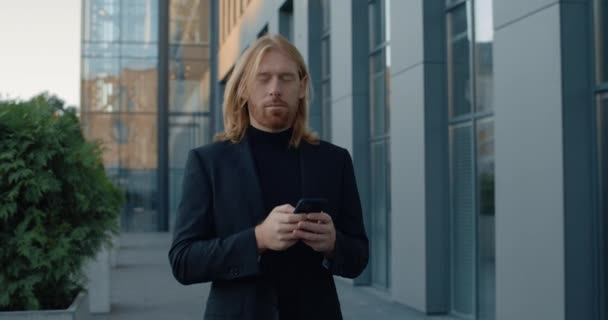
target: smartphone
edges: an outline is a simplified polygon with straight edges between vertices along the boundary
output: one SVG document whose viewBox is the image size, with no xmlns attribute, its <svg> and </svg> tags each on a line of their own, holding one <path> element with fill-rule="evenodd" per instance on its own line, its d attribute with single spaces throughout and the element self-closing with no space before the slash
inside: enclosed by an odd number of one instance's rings
<svg viewBox="0 0 608 320">
<path fill-rule="evenodd" d="M 294 213 L 315 213 L 324 211 L 328 200 L 321 198 L 303 198 L 298 201 Z"/>
</svg>

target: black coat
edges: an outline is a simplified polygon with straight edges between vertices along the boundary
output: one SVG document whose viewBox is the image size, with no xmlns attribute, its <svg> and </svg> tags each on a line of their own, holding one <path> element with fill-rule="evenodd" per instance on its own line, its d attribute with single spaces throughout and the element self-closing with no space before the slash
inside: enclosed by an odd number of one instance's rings
<svg viewBox="0 0 608 320">
<path fill-rule="evenodd" d="M 182 285 L 213 281 L 205 312 L 205 319 L 277 319 L 276 294 L 268 282 L 261 274 L 254 229 L 268 214 L 264 209 L 261 191 L 249 145 L 246 138 L 239 143 L 219 142 L 191 150 L 189 154 L 184 175 L 182 196 L 177 215 L 169 258 L 174 276 Z M 328 267 L 322 265 L 322 254 L 318 254 L 319 262 L 305 275 L 306 281 L 298 283 L 300 294 L 309 298 L 306 304 L 311 306 L 302 316 L 307 319 L 341 319 L 340 307 L 332 275 L 354 278 L 362 272 L 368 261 L 368 241 L 363 224 L 362 211 L 351 158 L 347 150 L 325 142 L 315 145 L 302 141 L 299 147 L 301 166 L 302 197 L 322 197 L 328 200 L 326 211 L 332 218 L 336 229 L 336 241 L 334 257 Z"/>
</svg>

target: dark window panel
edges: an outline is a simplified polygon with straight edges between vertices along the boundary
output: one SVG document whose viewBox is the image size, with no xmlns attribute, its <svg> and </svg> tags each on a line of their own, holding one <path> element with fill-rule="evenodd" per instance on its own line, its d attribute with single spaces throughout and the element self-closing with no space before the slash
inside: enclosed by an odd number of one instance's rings
<svg viewBox="0 0 608 320">
<path fill-rule="evenodd" d="M 448 93 L 450 116 L 454 117 L 470 113 L 472 104 L 471 97 L 470 58 L 470 43 L 468 35 L 466 17 L 466 5 L 461 5 L 452 12 L 448 13 L 448 25 L 450 37 L 448 39 Z"/>
<path fill-rule="evenodd" d="M 479 215 L 477 224 L 478 232 L 477 238 L 478 244 L 478 289 L 479 295 L 478 312 L 479 318 L 484 320 L 495 319 L 495 211 L 494 136 L 494 127 L 492 118 L 478 122 L 477 129 L 477 199 Z"/>
<path fill-rule="evenodd" d="M 450 128 L 451 189 L 452 209 L 452 297 L 452 310 L 456 313 L 462 315 L 473 315 L 475 303 L 473 298 L 475 294 L 475 264 L 476 260 L 475 245 L 475 207 L 473 190 L 474 186 L 473 159 L 473 148 L 472 127 L 467 125 Z"/>
</svg>

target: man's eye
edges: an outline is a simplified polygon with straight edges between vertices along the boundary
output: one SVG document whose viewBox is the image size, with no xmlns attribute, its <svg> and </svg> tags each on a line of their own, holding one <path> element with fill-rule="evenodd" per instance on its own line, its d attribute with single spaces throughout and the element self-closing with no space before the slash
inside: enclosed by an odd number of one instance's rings
<svg viewBox="0 0 608 320">
<path fill-rule="evenodd" d="M 266 82 L 271 78 L 267 75 L 260 75 L 256 77 L 258 81 L 265 82 Z"/>
<path fill-rule="evenodd" d="M 292 75 L 282 75 L 281 78 L 282 81 L 292 81 L 294 80 L 294 76 Z"/>
</svg>

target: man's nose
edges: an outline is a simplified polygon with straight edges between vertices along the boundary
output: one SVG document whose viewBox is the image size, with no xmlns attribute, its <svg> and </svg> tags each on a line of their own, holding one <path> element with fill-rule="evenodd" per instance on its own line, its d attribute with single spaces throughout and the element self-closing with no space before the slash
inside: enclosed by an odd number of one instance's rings
<svg viewBox="0 0 608 320">
<path fill-rule="evenodd" d="M 281 87 L 279 79 L 276 77 L 275 77 L 270 81 L 269 86 L 269 92 L 270 96 L 276 97 L 280 97 L 281 95 Z"/>
</svg>

